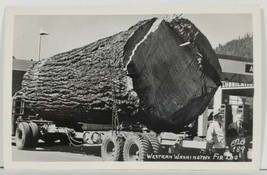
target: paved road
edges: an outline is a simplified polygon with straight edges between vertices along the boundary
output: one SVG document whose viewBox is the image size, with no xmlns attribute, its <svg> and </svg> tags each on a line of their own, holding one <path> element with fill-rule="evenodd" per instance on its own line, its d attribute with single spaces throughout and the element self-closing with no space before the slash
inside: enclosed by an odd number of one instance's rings
<svg viewBox="0 0 267 175">
<path fill-rule="evenodd" d="M 39 141 L 39 142 L 36 149 L 32 150 L 18 150 L 16 147 L 14 139 L 12 139 L 12 157 L 13 161 L 32 161 L 36 162 L 41 161 L 51 161 L 49 162 L 58 161 L 102 161 L 101 157 L 100 148 L 99 146 L 79 147 L 67 146 L 69 145 L 63 146 L 59 144 L 61 143 L 56 143 L 53 145 L 48 145 L 43 142 Z"/>
</svg>

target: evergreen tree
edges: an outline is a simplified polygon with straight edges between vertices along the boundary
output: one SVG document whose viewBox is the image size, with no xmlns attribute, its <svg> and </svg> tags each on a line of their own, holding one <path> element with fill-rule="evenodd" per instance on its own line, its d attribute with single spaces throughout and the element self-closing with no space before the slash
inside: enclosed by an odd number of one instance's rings
<svg viewBox="0 0 267 175">
<path fill-rule="evenodd" d="M 240 37 L 231 41 L 230 41 L 225 44 L 224 45 L 220 44 L 215 48 L 215 52 L 218 54 L 222 54 L 235 56 L 247 58 L 253 58 L 253 35 L 249 33 L 247 33 L 244 37 Z"/>
</svg>

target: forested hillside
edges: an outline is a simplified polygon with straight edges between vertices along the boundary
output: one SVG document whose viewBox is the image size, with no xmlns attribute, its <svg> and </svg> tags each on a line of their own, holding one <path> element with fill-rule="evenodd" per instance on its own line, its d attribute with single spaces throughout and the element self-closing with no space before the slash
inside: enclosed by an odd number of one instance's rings
<svg viewBox="0 0 267 175">
<path fill-rule="evenodd" d="M 218 54 L 222 54 L 234 56 L 249 58 L 253 58 L 253 35 L 251 34 L 247 34 L 243 37 L 239 37 L 238 39 L 233 39 L 235 40 L 230 41 L 223 45 L 219 44 L 219 45 L 216 49 L 215 47 L 215 52 Z"/>
</svg>

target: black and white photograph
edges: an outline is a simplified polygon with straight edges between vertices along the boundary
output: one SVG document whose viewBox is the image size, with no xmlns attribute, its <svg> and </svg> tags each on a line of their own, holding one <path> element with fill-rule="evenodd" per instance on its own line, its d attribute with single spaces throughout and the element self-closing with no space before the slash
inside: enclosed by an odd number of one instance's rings
<svg viewBox="0 0 267 175">
<path fill-rule="evenodd" d="M 4 124 L 9 130 L 7 134 L 9 162 L 31 166 L 31 162 L 42 164 L 46 162 L 52 163 L 82 163 L 88 167 L 91 161 L 103 166 L 110 162 L 136 162 L 140 164 L 148 162 L 157 167 L 161 162 L 179 167 L 184 163 L 192 166 L 197 162 L 209 169 L 211 162 L 219 166 L 245 167 L 244 169 L 254 168 L 260 158 L 258 157 L 259 141 L 255 136 L 259 134 L 260 116 L 255 115 L 258 109 L 255 93 L 260 96 L 256 78 L 260 78 L 260 68 L 254 65 L 261 60 L 257 49 L 259 32 L 254 27 L 258 19 L 252 10 L 245 11 L 217 12 L 191 12 L 173 9 L 169 11 L 153 11 L 149 13 L 99 13 L 85 14 L 35 13 L 12 13 L 12 25 L 9 57 L 11 81 L 8 107 L 9 117 Z"/>
</svg>

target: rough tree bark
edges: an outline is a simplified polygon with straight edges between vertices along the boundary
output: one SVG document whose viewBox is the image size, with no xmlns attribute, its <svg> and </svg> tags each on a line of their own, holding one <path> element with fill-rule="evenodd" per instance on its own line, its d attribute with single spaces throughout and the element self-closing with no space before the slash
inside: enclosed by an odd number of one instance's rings
<svg viewBox="0 0 267 175">
<path fill-rule="evenodd" d="M 128 30 L 97 41 L 85 46 L 41 60 L 32 66 L 24 76 L 22 91 L 26 100 L 34 111 L 44 118 L 57 121 L 63 121 L 70 118 L 85 122 L 98 123 L 110 123 L 113 100 L 112 93 L 114 93 L 117 100 L 120 118 L 121 121 L 135 120 L 147 125 L 152 129 L 159 131 L 170 131 L 177 132 L 185 125 L 195 120 L 205 109 L 220 84 L 221 69 L 216 55 L 207 39 L 189 20 L 177 17 L 170 19 L 159 19 L 155 18 L 139 22 Z M 115 92 L 112 91 L 112 83 L 114 86 Z"/>
</svg>

